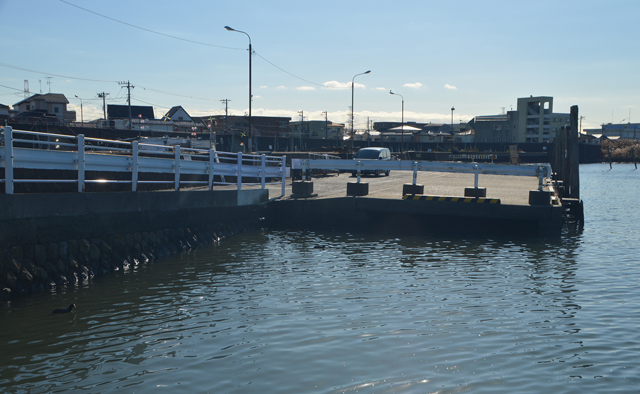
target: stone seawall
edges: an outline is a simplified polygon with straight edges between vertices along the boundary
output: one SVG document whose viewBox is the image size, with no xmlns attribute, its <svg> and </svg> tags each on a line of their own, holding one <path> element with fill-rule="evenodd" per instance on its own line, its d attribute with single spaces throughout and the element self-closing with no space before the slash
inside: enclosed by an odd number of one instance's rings
<svg viewBox="0 0 640 394">
<path fill-rule="evenodd" d="M 0 195 L 0 298 L 6 299 L 85 282 L 95 276 L 121 269 L 200 246 L 217 242 L 224 238 L 250 229 L 259 228 L 265 215 L 268 190 L 216 191 L 39 194 Z"/>
<path fill-rule="evenodd" d="M 93 277 L 120 270 L 127 270 L 139 264 L 147 263 L 169 255 L 210 244 L 215 244 L 226 238 L 242 232 L 261 227 L 261 220 L 246 220 L 229 223 L 212 225 L 208 228 L 193 229 L 189 228 L 166 229 L 148 232 L 116 234 L 99 238 L 87 239 L 77 239 L 45 244 L 16 246 L 4 251 L 3 258 L 0 262 L 0 300 L 7 300 L 14 297 L 54 290 L 65 287 L 89 283 Z"/>
</svg>

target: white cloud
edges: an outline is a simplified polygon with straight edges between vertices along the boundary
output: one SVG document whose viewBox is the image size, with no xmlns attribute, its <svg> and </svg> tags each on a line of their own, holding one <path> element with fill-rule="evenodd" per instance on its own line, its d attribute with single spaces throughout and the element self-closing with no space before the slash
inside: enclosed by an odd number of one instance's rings
<svg viewBox="0 0 640 394">
<path fill-rule="evenodd" d="M 376 88 L 375 89 L 375 90 L 382 91 L 386 91 L 387 89 L 383 87 L 378 87 Z"/>
<path fill-rule="evenodd" d="M 269 88 L 265 85 L 261 85 L 260 88 L 264 89 Z"/>
<path fill-rule="evenodd" d="M 286 86 L 282 85 L 279 86 L 275 88 L 278 89 L 282 90 L 287 89 Z"/>
<path fill-rule="evenodd" d="M 418 82 L 414 83 L 409 83 L 402 85 L 405 87 L 411 88 L 414 89 L 418 89 L 424 86 L 422 83 Z"/>
<path fill-rule="evenodd" d="M 452 90 L 457 90 L 457 87 L 452 85 L 446 84 L 443 86 L 447 89 Z"/>
<path fill-rule="evenodd" d="M 324 88 L 324 89 L 335 90 L 344 90 L 351 89 L 351 82 L 344 82 L 346 83 L 335 81 L 328 81 L 323 84 Z M 354 88 L 366 88 L 366 86 L 362 84 L 356 82 L 355 84 L 354 82 Z"/>
<path fill-rule="evenodd" d="M 306 86 L 299 86 L 301 87 L 297 87 L 294 89 L 301 91 L 312 91 L 316 89 L 314 87 Z"/>
<path fill-rule="evenodd" d="M 344 83 L 336 81 L 328 81 L 323 84 L 326 89 L 350 89 L 351 86 L 350 83 Z"/>
</svg>

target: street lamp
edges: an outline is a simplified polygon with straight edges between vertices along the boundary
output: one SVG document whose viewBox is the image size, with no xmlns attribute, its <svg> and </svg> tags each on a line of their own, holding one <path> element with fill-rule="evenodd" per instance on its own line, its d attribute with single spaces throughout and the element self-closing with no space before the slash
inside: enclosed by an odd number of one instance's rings
<svg viewBox="0 0 640 394">
<path fill-rule="evenodd" d="M 451 110 L 451 124 L 452 134 L 453 132 L 453 114 L 455 109 L 452 105 Z"/>
<path fill-rule="evenodd" d="M 76 99 L 77 97 L 81 102 L 81 123 L 82 127 L 84 127 L 83 116 L 83 102 L 81 98 L 79 96 L 75 95 Z"/>
<path fill-rule="evenodd" d="M 354 75 L 352 79 L 352 83 L 351 88 L 352 92 L 352 96 L 351 117 L 351 134 L 352 142 L 351 146 L 353 147 L 354 137 L 355 139 L 354 126 L 354 83 L 355 77 L 359 76 L 360 75 L 368 74 L 372 71 L 370 70 L 366 71 L 366 72 Z"/>
<path fill-rule="evenodd" d="M 401 97 L 402 99 L 402 115 L 401 134 L 401 156 L 403 153 L 404 133 L 404 99 L 402 95 L 400 94 L 395 93 L 390 90 L 390 94 L 393 95 L 397 95 Z"/>
<path fill-rule="evenodd" d="M 252 129 L 252 114 L 251 110 L 252 94 L 252 68 L 251 64 L 252 64 L 251 58 L 252 54 L 252 50 L 251 37 L 246 32 L 234 29 L 228 26 L 223 26 L 227 31 L 231 31 L 240 33 L 244 34 L 248 37 L 249 41 L 249 112 L 248 117 L 249 123 L 248 144 L 248 148 L 251 153 L 252 149 L 252 134 L 253 136 Z"/>
</svg>

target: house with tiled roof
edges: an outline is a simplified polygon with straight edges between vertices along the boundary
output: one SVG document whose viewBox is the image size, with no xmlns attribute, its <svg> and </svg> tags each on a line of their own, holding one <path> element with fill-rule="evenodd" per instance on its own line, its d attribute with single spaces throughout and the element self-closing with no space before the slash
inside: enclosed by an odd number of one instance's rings
<svg viewBox="0 0 640 394">
<path fill-rule="evenodd" d="M 18 116 L 23 113 L 31 112 L 35 113 L 39 113 L 43 115 L 53 115 L 63 122 L 75 121 L 75 111 L 67 111 L 67 105 L 69 103 L 64 94 L 50 93 L 46 94 L 35 94 L 13 105 L 14 110 L 16 111 Z"/>
<path fill-rule="evenodd" d="M 180 106 L 174 106 L 164 115 L 163 120 L 169 120 L 185 122 L 192 122 L 194 121 L 184 109 Z"/>
</svg>

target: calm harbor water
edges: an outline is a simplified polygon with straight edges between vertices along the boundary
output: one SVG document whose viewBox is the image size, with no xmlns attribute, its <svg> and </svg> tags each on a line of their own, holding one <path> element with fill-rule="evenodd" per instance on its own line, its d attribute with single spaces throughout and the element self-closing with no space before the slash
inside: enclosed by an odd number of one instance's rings
<svg viewBox="0 0 640 394">
<path fill-rule="evenodd" d="M 51 294 L 36 295 L 1 305 L 0 316 L 0 393 L 64 393 L 74 390 L 90 393 L 365 393 L 530 393 L 637 392 L 640 384 L 640 276 L 638 268 L 640 171 L 629 165 L 581 165 L 581 191 L 585 206 L 586 225 L 583 232 L 553 240 L 479 237 L 471 238 L 404 237 L 335 233 L 259 231 L 240 235 L 223 243 L 100 278 L 90 284 Z M 50 310 L 76 303 L 74 313 L 51 316 Z"/>
</svg>

